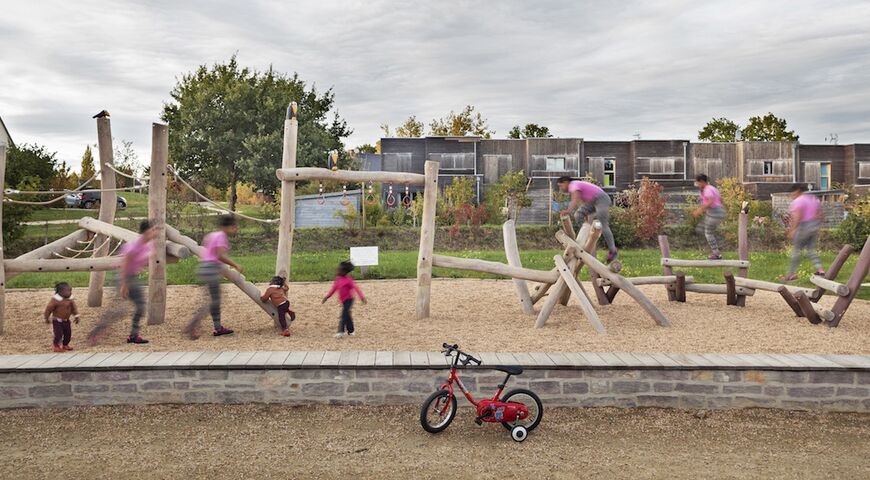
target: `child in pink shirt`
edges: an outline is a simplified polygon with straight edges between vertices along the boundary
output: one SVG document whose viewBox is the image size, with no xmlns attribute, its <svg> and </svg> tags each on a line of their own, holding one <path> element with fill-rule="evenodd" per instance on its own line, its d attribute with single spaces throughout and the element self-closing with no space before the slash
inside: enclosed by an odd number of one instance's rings
<svg viewBox="0 0 870 480">
<path fill-rule="evenodd" d="M 570 202 L 564 213 L 575 214 L 576 223 L 586 222 L 592 215 L 601 223 L 602 231 L 602 236 L 608 248 L 608 255 L 606 261 L 609 265 L 616 257 L 618 253 L 609 223 L 609 209 L 612 204 L 610 197 L 604 190 L 592 183 L 573 179 L 567 176 L 562 176 L 557 181 L 560 191 L 567 192 L 572 196 Z"/>
<path fill-rule="evenodd" d="M 342 306 L 342 311 L 337 333 L 335 335 L 336 338 L 340 338 L 346 335 L 353 336 L 355 331 L 351 311 L 354 300 L 354 294 L 356 294 L 364 305 L 367 302 L 362 292 L 356 284 L 350 274 L 354 267 L 352 263 L 348 261 L 343 261 L 338 265 L 336 276 L 332 286 L 327 295 L 323 298 L 322 303 L 325 303 L 333 294 L 338 293 L 338 299 Z"/>
<path fill-rule="evenodd" d="M 221 320 L 221 282 L 224 265 L 231 267 L 241 273 L 243 268 L 227 256 L 229 249 L 229 236 L 238 233 L 238 225 L 235 217 L 228 215 L 220 218 L 219 225 L 219 230 L 207 234 L 203 239 L 200 263 L 197 274 L 201 283 L 206 286 L 209 302 L 205 304 L 195 312 L 191 320 L 185 328 L 184 333 L 194 340 L 200 337 L 199 327 L 202 320 L 210 313 L 212 317 L 214 329 L 212 335 L 216 337 L 234 333 L 234 331 L 222 325 Z"/>
<path fill-rule="evenodd" d="M 717 237 L 716 236 L 716 231 L 726 215 L 725 209 L 723 207 L 718 189 L 709 183 L 708 175 L 702 174 L 696 175 L 695 185 L 700 191 L 700 205 L 693 213 L 694 217 L 704 216 L 703 221 L 699 222 L 696 229 L 699 233 L 703 233 L 711 249 L 711 254 L 708 258 L 711 260 L 718 260 L 722 258 Z"/>
<path fill-rule="evenodd" d="M 817 275 L 824 275 L 822 264 L 816 250 L 816 245 L 818 241 L 821 226 L 822 214 L 821 204 L 815 196 L 806 193 L 806 187 L 802 184 L 793 184 L 790 190 L 791 202 L 789 212 L 789 228 L 787 236 L 792 242 L 793 246 L 788 273 L 780 279 L 785 282 L 790 282 L 798 279 L 796 272 L 799 265 L 802 251 L 806 250 L 808 256 L 814 264 Z"/>
</svg>

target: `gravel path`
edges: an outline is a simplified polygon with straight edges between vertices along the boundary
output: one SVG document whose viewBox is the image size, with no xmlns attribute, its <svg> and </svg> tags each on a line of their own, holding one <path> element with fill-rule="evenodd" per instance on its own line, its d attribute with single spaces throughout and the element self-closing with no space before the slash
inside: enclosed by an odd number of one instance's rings
<svg viewBox="0 0 870 480">
<path fill-rule="evenodd" d="M 512 282 L 499 280 L 441 279 L 433 281 L 432 318 L 425 321 L 414 320 L 415 280 L 359 282 L 370 303 L 353 307 L 358 334 L 355 338 L 333 339 L 340 308 L 333 299 L 323 306 L 319 302 L 330 285 L 322 283 L 296 283 L 291 285 L 291 302 L 298 315 L 290 338 L 280 337 L 258 307 L 233 286 L 224 285 L 224 323 L 238 332 L 234 336 L 215 338 L 207 335 L 195 342 L 182 337 L 180 330 L 202 298 L 196 286 L 170 286 L 166 325 L 145 326 L 142 334 L 153 342 L 144 346 L 129 346 L 124 341 L 129 320 L 117 325 L 108 339 L 96 348 L 86 348 L 83 339 L 101 311 L 85 307 L 86 289 L 76 289 L 74 293 L 83 311 L 82 324 L 73 327 L 73 344 L 77 350 L 117 351 L 127 349 L 165 351 L 214 350 L 437 350 L 443 341 L 457 342 L 468 351 L 591 351 L 777 353 L 825 353 L 870 354 L 870 302 L 856 300 L 838 329 L 812 325 L 804 319 L 797 319 L 778 294 L 761 292 L 748 299 L 746 308 L 724 306 L 724 296 L 690 294 L 688 304 L 668 303 L 663 287 L 640 287 L 674 324 L 671 328 L 659 328 L 630 298 L 621 293 L 613 306 L 597 307 L 608 334 L 596 335 L 573 300 L 568 307 L 557 307 L 544 329 L 534 329 L 534 318 L 521 314 Z M 42 310 L 53 292 L 49 290 L 10 290 L 6 300 L 6 333 L 0 337 L 0 354 L 23 353 L 50 352 L 51 330 L 41 319 Z M 106 305 L 113 303 L 113 289 L 108 288 Z M 821 303 L 830 307 L 833 299 L 828 296 Z"/>
<path fill-rule="evenodd" d="M 870 414 L 823 414 L 756 410 L 698 413 L 650 409 L 554 409 L 546 411 L 542 425 L 523 444 L 512 443 L 506 430 L 496 425 L 474 426 L 472 411 L 461 409 L 452 425 L 443 433 L 435 436 L 425 433 L 418 424 L 416 407 L 289 407 L 273 405 L 144 406 L 0 411 L 0 433 L 4 451 L 0 459 L 0 478 L 125 478 L 129 479 L 184 478 L 234 479 L 241 478 L 498 478 L 819 478 L 854 479 L 870 477 Z"/>
</svg>

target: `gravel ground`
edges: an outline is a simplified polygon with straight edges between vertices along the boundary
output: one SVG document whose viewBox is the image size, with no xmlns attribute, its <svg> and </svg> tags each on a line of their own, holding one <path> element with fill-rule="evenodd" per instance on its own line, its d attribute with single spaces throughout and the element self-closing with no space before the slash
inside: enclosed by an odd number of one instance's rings
<svg viewBox="0 0 870 480">
<path fill-rule="evenodd" d="M 117 324 L 105 342 L 94 348 L 86 348 L 83 339 L 101 311 L 85 307 L 86 288 L 73 291 L 83 313 L 82 324 L 73 327 L 73 344 L 77 350 L 93 351 L 142 350 L 167 351 L 212 350 L 419 350 L 436 351 L 443 341 L 457 342 L 469 351 L 627 351 L 764 353 L 831 353 L 870 354 L 870 302 L 856 300 L 837 329 L 809 324 L 805 319 L 797 319 L 777 293 L 758 292 L 747 300 L 747 308 L 727 307 L 721 295 L 690 294 L 688 304 L 668 303 L 663 287 L 640 287 L 672 322 L 672 328 L 660 328 L 622 291 L 613 306 L 597 307 L 608 334 L 596 335 L 573 300 L 568 307 L 557 307 L 544 329 L 534 329 L 534 318 L 522 315 L 512 282 L 502 280 L 438 279 L 433 282 L 432 318 L 423 322 L 414 320 L 415 280 L 359 282 L 370 303 L 353 307 L 358 334 L 355 338 L 333 339 L 340 308 L 333 299 L 323 306 L 319 302 L 330 285 L 322 283 L 291 284 L 291 302 L 298 315 L 290 339 L 279 336 L 261 310 L 232 285 L 224 285 L 224 323 L 238 332 L 230 337 L 204 337 L 194 342 L 182 337 L 181 329 L 203 296 L 195 286 L 169 286 L 169 302 L 165 325 L 144 326 L 143 335 L 153 342 L 146 346 L 129 346 L 124 341 L 130 321 Z M 53 291 L 47 290 L 9 290 L 6 301 L 6 333 L 0 337 L 0 354 L 50 352 L 51 331 L 40 316 Z M 113 289 L 107 289 L 107 306 L 113 302 Z M 821 303 L 830 306 L 834 300 L 827 296 Z"/>
<path fill-rule="evenodd" d="M 543 424 L 522 444 L 515 444 L 501 425 L 474 426 L 472 411 L 462 408 L 451 426 L 441 435 L 429 435 L 419 427 L 417 407 L 290 407 L 273 405 L 193 406 L 188 405 L 20 410 L 0 411 L 0 432 L 4 453 L 0 458 L 0 478 L 160 478 L 377 478 L 381 479 L 434 478 L 821 478 L 854 479 L 870 477 L 870 415 L 751 410 L 707 413 L 649 409 L 553 409 L 545 412 Z"/>
</svg>

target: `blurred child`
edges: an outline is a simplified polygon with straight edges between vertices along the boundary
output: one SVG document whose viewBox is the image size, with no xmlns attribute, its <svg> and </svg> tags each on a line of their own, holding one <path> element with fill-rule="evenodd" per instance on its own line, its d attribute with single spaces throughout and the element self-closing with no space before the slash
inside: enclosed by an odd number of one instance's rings
<svg viewBox="0 0 870 480">
<path fill-rule="evenodd" d="M 153 242 L 157 236 L 161 227 L 155 226 L 150 220 L 145 220 L 140 223 L 139 230 L 140 235 L 136 240 L 127 243 L 121 248 L 122 262 L 120 268 L 116 273 L 119 298 L 132 300 L 134 307 L 134 312 L 132 320 L 130 333 L 127 339 L 127 343 L 138 344 L 146 344 L 150 342 L 140 337 L 140 323 L 145 311 L 146 303 L 144 286 L 139 278 L 140 273 L 147 267 L 153 252 Z M 88 341 L 91 345 L 95 345 L 111 324 L 119 320 L 124 314 L 125 305 L 121 302 L 115 302 L 108 307 L 97 324 L 88 336 Z"/>
<path fill-rule="evenodd" d="M 184 331 L 193 339 L 199 338 L 199 325 L 207 313 L 211 314 L 214 327 L 213 333 L 215 337 L 235 333 L 231 329 L 224 327 L 221 322 L 221 285 L 223 264 L 233 268 L 241 273 L 243 268 L 227 256 L 230 247 L 229 242 L 229 236 L 235 235 L 238 231 L 238 225 L 235 217 L 228 215 L 220 217 L 219 224 L 219 229 L 206 235 L 202 242 L 203 252 L 197 273 L 200 281 L 206 287 L 209 302 L 196 311 Z"/>
<path fill-rule="evenodd" d="M 609 210 L 612 204 L 610 197 L 604 190 L 592 183 L 573 179 L 568 176 L 558 177 L 557 183 L 561 192 L 566 192 L 570 194 L 571 200 L 564 213 L 569 214 L 574 214 L 576 223 L 591 222 L 592 215 L 601 223 L 602 235 L 608 248 L 606 263 L 610 263 L 617 258 L 618 253 L 609 223 Z"/>
<path fill-rule="evenodd" d="M 703 174 L 696 175 L 695 185 L 700 191 L 700 205 L 692 213 L 694 217 L 704 216 L 703 221 L 699 222 L 696 229 L 699 233 L 703 233 L 711 249 L 711 254 L 707 259 L 714 260 L 718 260 L 722 259 L 718 240 L 716 236 L 716 231 L 725 217 L 726 213 L 721 200 L 720 194 L 717 188 L 710 184 L 707 175 Z"/>
<path fill-rule="evenodd" d="M 354 293 L 358 297 L 363 304 L 367 303 L 366 299 L 350 274 L 355 266 L 349 261 L 344 261 L 339 264 L 333 284 L 327 295 L 323 298 L 322 303 L 325 303 L 333 294 L 338 293 L 338 299 L 342 306 L 342 311 L 338 327 L 338 331 L 334 336 L 340 338 L 346 335 L 353 336 L 355 331 L 351 311 L 354 300 Z"/>
<path fill-rule="evenodd" d="M 792 199 L 789 210 L 789 229 L 787 234 L 788 239 L 792 241 L 793 246 L 788 273 L 779 279 L 785 282 L 790 282 L 799 279 L 796 272 L 800 262 L 802 250 L 806 250 L 808 256 L 813 263 L 817 275 L 824 275 L 822 263 L 816 251 L 816 245 L 818 241 L 823 215 L 821 204 L 817 197 L 806 193 L 806 187 L 802 184 L 793 184 L 790 190 L 790 195 Z"/>
<path fill-rule="evenodd" d="M 281 335 L 286 337 L 290 336 L 288 325 L 297 318 L 294 311 L 290 310 L 290 304 L 287 295 L 289 288 L 282 276 L 274 276 L 271 281 L 269 286 L 265 291 L 261 297 L 261 301 L 265 302 L 269 301 L 277 308 L 278 314 L 278 321 L 281 327 L 282 331 Z"/>
<path fill-rule="evenodd" d="M 76 305 L 71 296 L 72 290 L 69 284 L 65 282 L 56 283 L 55 292 L 45 309 L 44 314 L 45 323 L 51 323 L 53 330 L 53 352 L 60 352 L 74 350 L 69 344 L 71 340 L 71 319 L 77 324 L 79 323 L 79 315 Z"/>
</svg>

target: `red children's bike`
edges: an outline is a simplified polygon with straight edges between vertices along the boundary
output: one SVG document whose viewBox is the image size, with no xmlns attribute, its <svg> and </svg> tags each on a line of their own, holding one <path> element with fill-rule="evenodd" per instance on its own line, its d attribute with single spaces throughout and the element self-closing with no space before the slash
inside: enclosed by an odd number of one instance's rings
<svg viewBox="0 0 870 480">
<path fill-rule="evenodd" d="M 454 419 L 457 409 L 457 400 L 454 394 L 454 382 L 469 402 L 476 407 L 477 416 L 475 422 L 481 426 L 483 422 L 500 423 L 511 432 L 512 439 L 518 442 L 524 441 L 529 433 L 536 428 L 542 419 L 543 407 L 541 400 L 534 392 L 524 388 L 513 389 L 502 395 L 505 386 L 511 376 L 523 374 L 523 369 L 518 366 L 490 366 L 491 369 L 501 371 L 507 375 L 492 398 L 476 401 L 472 395 L 465 387 L 457 374 L 457 369 L 465 367 L 471 364 L 482 365 L 480 360 L 460 350 L 456 344 L 452 345 L 444 343 L 442 352 L 447 356 L 453 356 L 452 367 L 447 381 L 423 403 L 420 415 L 421 426 L 429 433 L 438 433 L 446 429 Z"/>
</svg>

